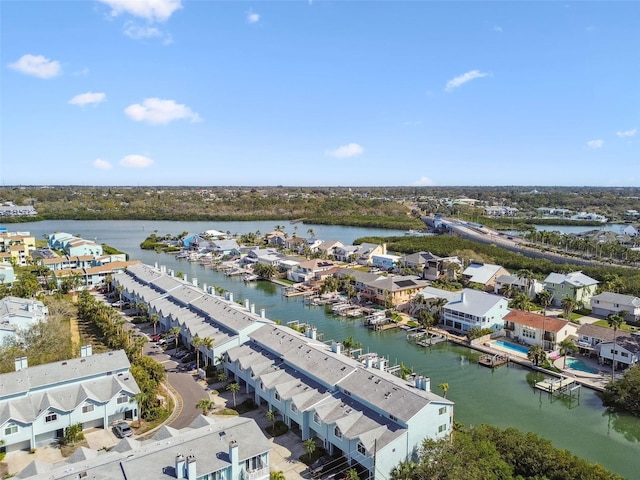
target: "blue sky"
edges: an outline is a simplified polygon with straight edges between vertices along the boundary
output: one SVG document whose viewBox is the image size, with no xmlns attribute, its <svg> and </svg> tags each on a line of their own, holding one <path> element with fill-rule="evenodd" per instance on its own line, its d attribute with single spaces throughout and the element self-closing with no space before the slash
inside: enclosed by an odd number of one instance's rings
<svg viewBox="0 0 640 480">
<path fill-rule="evenodd" d="M 221 185 L 352 186 L 551 185 L 640 186 L 640 43 L 638 2 L 584 2 L 278 1 L 140 0 L 0 1 L 0 178 L 3 185 Z"/>
</svg>

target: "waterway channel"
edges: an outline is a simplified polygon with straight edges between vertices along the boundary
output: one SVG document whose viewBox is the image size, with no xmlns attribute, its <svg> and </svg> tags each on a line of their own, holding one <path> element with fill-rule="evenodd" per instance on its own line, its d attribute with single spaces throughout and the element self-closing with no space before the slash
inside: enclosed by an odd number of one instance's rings
<svg viewBox="0 0 640 480">
<path fill-rule="evenodd" d="M 307 306 L 301 297 L 287 298 L 282 296 L 281 288 L 269 282 L 254 282 L 246 284 L 237 277 L 228 277 L 209 268 L 177 259 L 171 255 L 140 250 L 139 243 L 156 229 L 159 235 L 187 232 L 195 233 L 210 229 L 243 233 L 259 230 L 263 233 L 272 230 L 276 222 L 215 222 L 89 221 L 47 221 L 8 226 L 10 230 L 29 231 L 37 237 L 57 231 L 64 231 L 111 245 L 148 264 L 163 264 L 192 278 L 197 277 L 200 283 L 218 286 L 233 292 L 235 299 L 249 299 L 258 309 L 265 308 L 267 317 L 285 322 L 296 320 L 315 325 L 325 340 L 342 340 L 350 336 L 363 345 L 365 351 L 374 351 L 386 356 L 392 365 L 402 363 L 430 377 L 432 390 L 441 394 L 438 384 L 445 383 L 449 385 L 448 397 L 455 402 L 455 419 L 465 425 L 489 424 L 534 432 L 551 441 L 556 447 L 563 448 L 630 479 L 639 478 L 640 454 L 640 418 L 606 412 L 594 391 L 582 388 L 579 397 L 571 401 L 553 398 L 532 388 L 531 383 L 542 378 L 528 370 L 517 366 L 502 367 L 492 370 L 477 365 L 477 353 L 467 348 L 451 344 L 443 344 L 429 348 L 417 347 L 406 342 L 403 331 L 371 332 L 357 320 L 347 320 L 333 316 L 322 307 Z M 299 236 L 306 236 L 310 227 L 320 239 L 337 239 L 349 244 L 357 237 L 368 235 L 397 235 L 405 232 L 360 228 L 297 224 Z M 294 225 L 286 224 L 286 230 L 292 235 Z"/>
</svg>

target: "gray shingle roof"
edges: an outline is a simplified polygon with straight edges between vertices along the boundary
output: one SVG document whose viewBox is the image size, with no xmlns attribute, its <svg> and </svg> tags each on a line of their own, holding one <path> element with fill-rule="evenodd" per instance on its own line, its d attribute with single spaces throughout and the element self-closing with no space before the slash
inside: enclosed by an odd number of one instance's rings
<svg viewBox="0 0 640 480">
<path fill-rule="evenodd" d="M 633 308 L 640 307 L 640 298 L 628 295 L 610 292 L 603 292 L 599 294 L 592 297 L 593 300 L 599 300 L 603 302 L 616 304 L 628 306 Z"/>
</svg>

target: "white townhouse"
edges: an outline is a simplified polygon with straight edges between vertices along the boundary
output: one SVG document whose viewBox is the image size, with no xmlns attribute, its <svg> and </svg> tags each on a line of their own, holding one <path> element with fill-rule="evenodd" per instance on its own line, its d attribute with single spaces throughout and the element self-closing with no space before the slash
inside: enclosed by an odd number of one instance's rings
<svg viewBox="0 0 640 480">
<path fill-rule="evenodd" d="M 19 330 L 24 330 L 40 322 L 46 321 L 48 316 L 48 308 L 41 301 L 8 296 L 0 299 L 0 345 L 3 345 L 6 338 L 12 338 L 16 336 Z"/>
<path fill-rule="evenodd" d="M 358 360 L 341 354 L 342 344 L 334 342 L 331 347 L 316 339 L 316 329 L 310 326 L 304 335 L 288 328 L 276 325 L 265 325 L 251 334 L 250 341 L 227 352 L 224 366 L 248 393 L 253 393 L 257 403 L 266 405 L 294 431 L 299 432 L 303 440 L 316 438 L 330 454 L 343 456 L 350 465 L 358 464 L 368 471 L 370 479 L 383 480 L 389 478 L 391 469 L 401 461 L 410 459 L 424 438 L 441 439 L 451 434 L 453 422 L 453 402 L 431 392 L 429 378 L 417 375 L 411 383 L 393 375 L 387 371 L 386 359 L 369 354 Z"/>
<path fill-rule="evenodd" d="M 609 292 L 604 292 L 593 296 L 590 301 L 593 316 L 597 315 L 605 317 L 622 311 L 626 312 L 625 321 L 636 322 L 640 321 L 640 298 L 628 295 Z"/>
<path fill-rule="evenodd" d="M 490 328 L 495 331 L 501 330 L 504 325 L 504 317 L 509 311 L 508 306 L 508 302 L 505 298 L 489 293 L 467 288 L 457 294 L 455 298 L 449 301 L 444 307 L 441 322 L 446 326 L 465 333 L 474 327 L 482 329 L 486 328 Z"/>
<path fill-rule="evenodd" d="M 138 418 L 138 408 L 134 397 L 140 390 L 129 370 L 130 364 L 123 350 L 91 355 L 91 347 L 83 347 L 83 357 L 30 367 L 25 358 L 16 359 L 16 371 L 0 375 L 0 430 L 6 451 L 36 448 L 51 443 L 64 436 L 65 428 L 80 423 L 83 429 L 94 428 L 107 428 L 112 422 L 120 420 L 134 420 Z"/>
<path fill-rule="evenodd" d="M 158 480 L 174 479 L 197 480 L 268 480 L 270 473 L 270 444 L 253 419 L 237 417 L 221 419 L 199 416 L 187 427 L 179 430 L 166 426 L 161 427 L 151 438 L 144 440 L 125 438 L 108 451 L 97 451 L 82 447 L 62 462 L 50 464 L 35 460 L 15 476 L 19 479 L 44 480 L 56 479 L 61 480 L 94 479 L 125 480 L 133 479 Z"/>
<path fill-rule="evenodd" d="M 232 293 L 228 293 L 227 298 L 216 296 L 215 291 L 204 284 L 200 289 L 196 277 L 189 283 L 185 277 L 181 279 L 176 277 L 163 266 L 159 269 L 145 264 L 138 264 L 129 267 L 126 272 L 112 276 L 112 281 L 116 289 L 120 288 L 123 299 L 135 303 L 141 302 L 147 304 L 149 308 L 148 313 L 158 315 L 159 327 L 160 331 L 167 331 L 176 326 L 180 328 L 180 341 L 189 347 L 196 336 L 202 339 L 210 337 L 213 341 L 212 348 L 199 347 L 203 359 L 207 359 L 208 363 L 218 363 L 217 358 L 227 350 L 247 341 L 250 333 L 264 325 L 274 323 L 265 317 L 264 308 L 257 314 L 254 306 L 246 298 L 243 307 L 234 302 Z"/>
<path fill-rule="evenodd" d="M 567 274 L 555 273 L 550 273 L 544 281 L 545 290 L 550 291 L 552 295 L 552 304 L 555 306 L 561 306 L 563 298 L 570 298 L 575 301 L 579 307 L 585 307 L 589 305 L 592 296 L 596 293 L 598 281 L 578 271 Z"/>
</svg>

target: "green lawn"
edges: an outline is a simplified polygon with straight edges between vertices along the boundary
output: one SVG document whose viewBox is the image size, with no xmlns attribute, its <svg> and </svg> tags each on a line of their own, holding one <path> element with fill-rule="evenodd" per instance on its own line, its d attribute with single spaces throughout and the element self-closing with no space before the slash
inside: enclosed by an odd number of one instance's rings
<svg viewBox="0 0 640 480">
<path fill-rule="evenodd" d="M 625 323 L 617 330 L 622 331 L 629 332 L 636 331 L 638 327 L 634 327 L 628 324 Z M 592 325 L 594 325 L 602 327 L 610 328 L 608 323 L 607 320 L 602 319 L 604 320 L 599 320 Z"/>
</svg>

